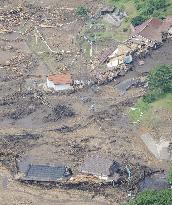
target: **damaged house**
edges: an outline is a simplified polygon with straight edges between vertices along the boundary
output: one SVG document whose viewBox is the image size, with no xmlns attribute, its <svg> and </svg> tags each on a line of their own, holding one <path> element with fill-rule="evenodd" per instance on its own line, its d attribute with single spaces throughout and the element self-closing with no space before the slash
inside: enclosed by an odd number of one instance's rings
<svg viewBox="0 0 172 205">
<path fill-rule="evenodd" d="M 161 43 L 163 41 L 164 37 L 163 38 L 163 33 L 171 33 L 172 35 L 172 16 L 170 16 L 163 20 L 163 21 L 157 18 L 151 18 L 148 20 L 142 23 L 142 24 L 135 27 L 131 26 L 132 30 L 132 37 L 134 38 L 141 37 L 146 41 L 154 42 L 158 42 Z"/>
<path fill-rule="evenodd" d="M 60 91 L 69 90 L 73 89 L 73 83 L 72 76 L 69 74 L 55 74 L 53 75 L 49 75 L 47 78 L 47 87 L 51 89 L 54 89 L 56 91 Z"/>
<path fill-rule="evenodd" d="M 72 174 L 71 169 L 66 166 L 62 166 L 48 165 L 31 165 L 33 164 L 29 165 L 24 177 L 22 177 L 22 180 L 27 181 L 47 182 L 54 182 L 62 180 L 66 178 L 66 179 Z"/>
<path fill-rule="evenodd" d="M 132 62 L 132 57 L 131 53 L 132 51 L 131 47 L 128 47 L 130 46 L 123 44 L 119 44 L 121 45 L 118 45 L 117 49 L 110 55 L 108 57 L 108 62 L 107 67 L 109 68 L 118 67 L 116 66 L 120 65 L 124 63 L 129 64 Z"/>
<path fill-rule="evenodd" d="M 119 178 L 120 177 L 118 172 L 119 170 L 119 164 L 116 162 L 115 162 L 109 158 L 104 156 L 98 155 L 91 155 L 93 156 L 88 156 L 85 158 L 83 163 L 80 168 L 81 173 L 84 174 L 91 175 L 96 177 L 102 180 L 110 181 L 114 181 L 117 182 Z"/>
</svg>

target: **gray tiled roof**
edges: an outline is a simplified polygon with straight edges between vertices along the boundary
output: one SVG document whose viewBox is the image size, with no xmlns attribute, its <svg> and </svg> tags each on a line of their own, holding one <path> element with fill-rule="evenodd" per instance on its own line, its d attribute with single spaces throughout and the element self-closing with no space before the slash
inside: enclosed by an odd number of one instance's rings
<svg viewBox="0 0 172 205">
<path fill-rule="evenodd" d="M 93 156 L 89 156 L 85 158 L 84 162 L 81 167 L 82 168 L 80 168 L 83 173 L 86 173 L 94 175 L 99 176 L 103 175 L 106 176 L 110 175 L 110 168 L 113 163 L 114 162 L 110 159 L 106 157 L 98 155 L 91 155 Z"/>
<path fill-rule="evenodd" d="M 26 175 L 25 180 L 38 181 L 56 181 L 60 180 L 65 177 L 66 171 L 66 167 L 64 166 L 57 166 L 41 165 L 30 165 Z"/>
</svg>

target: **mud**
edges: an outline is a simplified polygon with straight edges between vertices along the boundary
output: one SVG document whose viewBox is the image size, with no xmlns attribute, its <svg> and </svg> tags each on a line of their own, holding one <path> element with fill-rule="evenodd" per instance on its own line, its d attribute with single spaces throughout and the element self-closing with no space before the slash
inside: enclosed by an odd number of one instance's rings
<svg viewBox="0 0 172 205">
<path fill-rule="evenodd" d="M 94 85 L 72 93 L 58 94 L 44 90 L 47 75 L 62 72 L 70 72 L 75 80 L 92 81 L 94 69 L 87 55 L 80 46 L 80 39 L 84 27 L 90 25 L 86 20 L 78 18 L 75 14 L 75 8 L 82 4 L 86 4 L 90 10 L 91 14 L 95 14 L 97 10 L 104 5 L 102 1 L 71 0 L 67 2 L 59 0 L 41 1 L 19 1 L 8 1 L 2 3 L 1 15 L 2 21 L 2 32 L 0 36 L 0 68 L 1 72 L 0 81 L 0 164 L 0 169 L 8 168 L 13 175 L 7 174 L 10 181 L 7 187 L 8 192 L 3 190 L 0 202 L 8 204 L 59 204 L 115 204 L 127 200 L 127 191 L 138 192 L 138 183 L 151 173 L 155 165 L 159 167 L 159 162 L 152 156 L 139 138 L 140 134 L 127 117 L 127 109 L 132 106 L 137 99 L 143 92 L 143 88 L 132 88 L 124 94 L 113 88 L 116 84 L 130 78 L 142 76 L 141 68 L 150 69 L 157 58 L 164 63 L 171 62 L 169 58 L 171 51 L 170 42 L 163 47 L 149 58 L 145 59 L 145 65 L 141 67 L 136 65 L 133 71 L 129 71 L 114 82 L 100 85 Z M 79 174 L 79 167 L 83 162 L 85 155 L 99 153 L 110 156 L 122 165 L 124 170 L 121 174 L 122 179 L 116 187 L 111 184 L 92 184 L 90 182 L 74 184 L 53 184 L 37 186 L 17 182 L 12 177 L 18 168 L 16 161 L 24 161 L 28 163 L 60 163 L 70 166 L 75 175 Z M 101 51 L 113 44 L 115 47 L 117 43 L 109 39 L 105 39 L 94 45 L 96 58 Z M 133 179 L 129 182 L 126 170 L 126 166 L 130 167 Z M 167 57 L 162 60 L 161 55 L 164 51 Z M 10 191 L 14 197 L 9 196 Z"/>
</svg>

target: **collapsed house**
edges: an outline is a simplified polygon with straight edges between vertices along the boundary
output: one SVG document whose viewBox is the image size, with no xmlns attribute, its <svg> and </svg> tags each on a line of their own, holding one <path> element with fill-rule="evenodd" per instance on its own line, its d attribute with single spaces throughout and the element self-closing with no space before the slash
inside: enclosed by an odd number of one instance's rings
<svg viewBox="0 0 172 205">
<path fill-rule="evenodd" d="M 49 75 L 47 78 L 47 87 L 51 89 L 54 89 L 56 91 L 60 91 L 69 90 L 73 89 L 73 83 L 72 76 L 69 74 L 55 74 L 53 75 Z"/>
<path fill-rule="evenodd" d="M 120 176 L 118 172 L 119 170 L 119 164 L 116 162 L 115 162 L 109 158 L 104 156 L 98 155 L 91 155 L 93 156 L 88 156 L 85 158 L 83 163 L 80 168 L 81 173 L 84 174 L 90 175 L 98 178 L 99 179 L 109 181 L 113 181 L 117 182 L 119 180 Z"/>
<path fill-rule="evenodd" d="M 117 49 L 110 55 L 108 57 L 108 61 L 109 61 L 107 65 L 108 68 L 112 68 L 122 64 L 124 63 L 129 64 L 132 62 L 132 55 L 131 57 L 132 48 L 124 44 L 119 44 L 121 45 L 118 45 Z"/>
<path fill-rule="evenodd" d="M 66 179 L 70 177 L 72 173 L 70 168 L 69 168 L 66 166 L 62 166 L 56 165 L 58 166 L 52 165 L 29 165 L 27 170 L 26 170 L 25 174 L 21 179 L 25 181 L 29 181 L 46 182 L 53 182 L 60 181 L 66 178 Z"/>
</svg>

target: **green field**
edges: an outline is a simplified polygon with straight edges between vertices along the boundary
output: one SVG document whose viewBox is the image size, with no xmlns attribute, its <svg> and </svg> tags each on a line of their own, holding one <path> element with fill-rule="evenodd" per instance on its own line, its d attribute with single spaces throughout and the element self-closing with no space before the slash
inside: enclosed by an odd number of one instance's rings
<svg viewBox="0 0 172 205">
<path fill-rule="evenodd" d="M 134 123 L 141 123 L 155 121 L 155 119 L 153 119 L 157 116 L 154 113 L 155 110 L 163 109 L 168 111 L 172 111 L 172 93 L 168 93 L 170 94 L 167 94 L 158 100 L 151 103 L 150 104 L 146 103 L 141 99 L 136 103 L 134 107 L 130 108 L 128 112 L 130 120 Z"/>
</svg>

